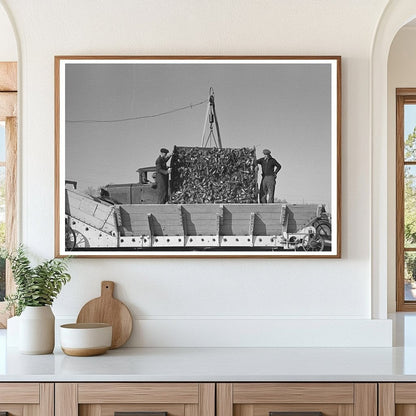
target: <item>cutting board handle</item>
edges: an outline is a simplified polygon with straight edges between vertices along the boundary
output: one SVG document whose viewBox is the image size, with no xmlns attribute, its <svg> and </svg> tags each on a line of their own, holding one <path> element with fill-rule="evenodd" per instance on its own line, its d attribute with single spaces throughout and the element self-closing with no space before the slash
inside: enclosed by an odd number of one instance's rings
<svg viewBox="0 0 416 416">
<path fill-rule="evenodd" d="M 113 296 L 114 286 L 115 286 L 114 282 L 110 281 L 102 281 L 101 284 L 101 297 L 108 297 L 112 298 Z"/>
</svg>

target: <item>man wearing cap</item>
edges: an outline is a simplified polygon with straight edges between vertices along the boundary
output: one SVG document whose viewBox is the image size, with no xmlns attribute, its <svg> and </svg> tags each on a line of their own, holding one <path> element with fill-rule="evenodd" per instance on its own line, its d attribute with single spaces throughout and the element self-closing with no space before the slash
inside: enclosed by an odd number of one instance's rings
<svg viewBox="0 0 416 416">
<path fill-rule="evenodd" d="M 167 167 L 167 162 L 171 157 L 167 148 L 160 148 L 160 154 L 155 163 L 156 167 L 156 182 L 158 194 L 158 204 L 165 204 L 168 200 L 168 185 L 169 175 L 172 169 Z"/>
<path fill-rule="evenodd" d="M 281 165 L 271 156 L 271 152 L 268 148 L 263 150 L 264 157 L 259 159 L 256 161 L 257 165 L 261 165 L 262 169 L 262 178 L 260 186 L 260 203 L 274 203 L 274 198 L 276 179 L 277 173 L 281 170 Z"/>
</svg>

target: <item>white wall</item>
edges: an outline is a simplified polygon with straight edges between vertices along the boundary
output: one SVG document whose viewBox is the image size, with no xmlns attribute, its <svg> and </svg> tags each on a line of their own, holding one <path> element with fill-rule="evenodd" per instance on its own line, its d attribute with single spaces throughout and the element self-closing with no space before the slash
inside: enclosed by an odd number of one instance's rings
<svg viewBox="0 0 416 416">
<path fill-rule="evenodd" d="M 388 184 L 389 204 L 388 208 L 389 218 L 389 235 L 394 236 L 396 231 L 395 222 L 395 207 L 396 185 L 395 179 L 396 155 L 396 88 L 416 87 L 416 26 L 412 26 L 402 28 L 395 37 L 391 46 L 388 63 L 388 163 L 387 167 L 388 173 Z M 388 305 L 389 312 L 394 312 L 396 307 L 395 299 L 396 291 L 396 281 L 395 276 L 396 270 L 395 251 L 396 249 L 395 238 L 388 238 L 389 245 L 388 281 L 389 288 Z"/>
<path fill-rule="evenodd" d="M 54 311 L 60 319 L 72 320 L 84 302 L 99 295 L 99 282 L 107 278 L 117 283 L 117 296 L 127 304 L 137 320 L 135 336 L 129 345 L 387 345 L 391 343 L 390 324 L 386 319 L 386 298 L 378 299 L 378 320 L 372 320 L 371 245 L 370 56 L 374 34 L 387 0 L 330 0 L 289 2 L 285 0 L 202 0 L 125 0 L 117 2 L 110 0 L 73 1 L 53 0 L 0 0 L 9 7 L 21 40 L 21 124 L 20 128 L 22 160 L 21 179 L 21 239 L 37 256 L 52 257 L 54 252 L 54 91 L 53 56 L 77 54 L 137 55 L 168 54 L 339 55 L 343 57 L 342 170 L 342 259 L 226 259 L 189 260 L 103 259 L 72 259 L 72 280 L 55 303 Z"/>
<path fill-rule="evenodd" d="M 18 56 L 16 40 L 11 22 L 4 8 L 0 6 L 0 61 L 18 61 Z"/>
</svg>

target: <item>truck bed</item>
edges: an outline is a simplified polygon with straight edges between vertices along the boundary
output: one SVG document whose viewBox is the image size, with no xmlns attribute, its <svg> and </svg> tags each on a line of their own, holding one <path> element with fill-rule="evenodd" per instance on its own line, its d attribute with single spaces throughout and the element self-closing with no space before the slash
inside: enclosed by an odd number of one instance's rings
<svg viewBox="0 0 416 416">
<path fill-rule="evenodd" d="M 127 204 L 113 205 L 74 190 L 66 189 L 66 198 L 67 250 L 96 249 L 124 249 L 129 250 L 179 248 L 191 249 L 249 247 L 265 247 L 285 249 L 295 249 L 317 233 L 323 234 L 319 244 L 320 250 L 330 244 L 330 223 L 326 216 L 321 216 L 322 206 L 315 204 L 221 204 Z M 318 231 L 317 224 L 323 221 L 326 225 Z"/>
<path fill-rule="evenodd" d="M 285 232 L 295 232 L 307 225 L 316 216 L 318 205 L 314 204 L 302 205 L 289 205 L 276 203 L 274 204 L 213 204 L 153 205 L 125 204 L 117 207 L 120 217 L 120 232 L 122 236 L 132 236 L 149 235 L 151 230 L 153 236 L 173 236 L 188 235 L 192 236 L 237 235 L 277 235 L 282 234 L 284 225 L 281 220 L 282 206 L 286 207 L 288 217 Z"/>
</svg>

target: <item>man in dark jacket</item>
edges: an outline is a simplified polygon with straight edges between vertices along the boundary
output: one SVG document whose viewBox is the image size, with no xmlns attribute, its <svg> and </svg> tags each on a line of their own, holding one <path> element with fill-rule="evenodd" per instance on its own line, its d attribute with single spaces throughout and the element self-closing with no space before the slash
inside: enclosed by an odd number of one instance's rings
<svg viewBox="0 0 416 416">
<path fill-rule="evenodd" d="M 168 189 L 169 175 L 172 169 L 167 167 L 167 163 L 171 156 L 166 148 L 160 149 L 160 154 L 155 163 L 156 167 L 156 182 L 158 194 L 158 204 L 165 204 L 168 200 Z"/>
<path fill-rule="evenodd" d="M 264 157 L 256 161 L 257 165 L 261 165 L 262 169 L 262 178 L 260 186 L 260 190 L 259 194 L 261 203 L 274 203 L 274 198 L 276 179 L 277 173 L 281 170 L 281 165 L 272 157 L 269 149 L 264 149 L 263 151 Z"/>
</svg>

